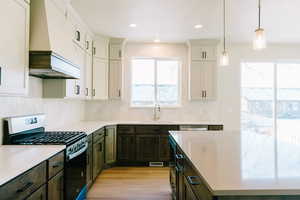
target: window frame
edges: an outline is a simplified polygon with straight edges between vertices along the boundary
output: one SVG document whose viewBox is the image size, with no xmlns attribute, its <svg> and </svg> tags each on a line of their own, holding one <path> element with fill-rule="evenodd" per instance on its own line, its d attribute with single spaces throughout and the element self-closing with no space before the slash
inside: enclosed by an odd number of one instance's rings
<svg viewBox="0 0 300 200">
<path fill-rule="evenodd" d="M 181 91 L 182 83 L 181 79 L 182 75 L 182 61 L 180 58 L 176 57 L 131 57 L 130 62 L 130 91 L 129 100 L 130 108 L 153 108 L 155 107 L 155 103 L 152 105 L 136 105 L 132 103 L 132 99 L 133 87 L 132 88 L 133 82 L 133 60 L 138 59 L 150 59 L 154 60 L 155 65 L 154 68 L 154 84 L 155 84 L 154 88 L 155 102 L 157 102 L 157 62 L 160 61 L 177 61 L 178 63 L 178 99 L 177 104 L 175 104 L 163 105 L 159 104 L 161 108 L 178 108 L 182 106 L 182 102 L 181 98 L 182 96 Z"/>
</svg>

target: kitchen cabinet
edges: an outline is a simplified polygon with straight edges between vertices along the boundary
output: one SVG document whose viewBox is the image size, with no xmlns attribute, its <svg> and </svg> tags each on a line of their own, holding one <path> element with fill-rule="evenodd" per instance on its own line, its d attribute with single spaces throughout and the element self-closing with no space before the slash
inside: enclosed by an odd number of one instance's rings
<svg viewBox="0 0 300 200">
<path fill-rule="evenodd" d="M 188 42 L 189 48 L 190 60 L 189 91 L 190 100 L 216 100 L 217 72 L 216 68 L 217 64 L 217 50 L 218 40 L 191 40 Z"/>
<path fill-rule="evenodd" d="M 30 19 L 29 15 L 30 11 L 30 6 L 26 1 L 22 0 L 2 0 L 1 3 L 0 12 L 2 17 L 0 19 L 1 28 L 0 47 L 0 95 L 26 95 L 28 87 L 28 74 L 29 52 L 29 23 Z"/>
<path fill-rule="evenodd" d="M 108 60 L 106 60 L 94 57 L 93 60 L 93 92 L 92 90 L 93 99 L 98 100 L 104 100 L 108 99 L 108 68 L 109 64 Z"/>
<path fill-rule="evenodd" d="M 193 100 L 212 100 L 216 99 L 216 62 L 212 61 L 193 61 L 191 62 L 190 71 L 190 99 Z"/>
<path fill-rule="evenodd" d="M 109 39 L 110 38 L 98 35 L 96 36 L 95 37 L 93 43 L 93 55 L 94 57 L 106 60 L 110 59 L 109 58 Z"/>
<path fill-rule="evenodd" d="M 192 188 L 191 188 L 190 184 L 187 179 L 188 178 L 184 177 L 183 190 L 183 196 L 182 194 L 183 198 L 181 199 L 186 200 L 198 200 L 198 199 L 193 192 Z"/>
<path fill-rule="evenodd" d="M 48 200 L 63 200 L 64 198 L 64 192 L 63 194 L 64 188 L 64 178 L 63 171 L 60 172 L 48 181 Z"/>
<path fill-rule="evenodd" d="M 118 151 L 117 156 L 118 154 L 118 161 L 119 163 L 123 163 L 134 162 L 136 159 L 136 142 L 135 135 L 122 135 L 118 133 L 118 142 L 117 140 L 118 148 L 117 146 Z"/>
<path fill-rule="evenodd" d="M 92 161 L 93 157 L 93 149 L 92 134 L 88 136 L 88 141 L 87 158 L 87 171 L 86 169 L 87 176 L 86 174 L 87 180 L 87 188 L 90 188 L 92 184 L 93 180 L 93 159 Z"/>
<path fill-rule="evenodd" d="M 27 198 L 25 199 L 28 200 L 47 200 L 47 190 L 46 185 L 43 185 L 42 187 L 37 190 L 37 191 L 32 194 Z"/>
<path fill-rule="evenodd" d="M 170 149 L 169 140 L 167 135 L 163 135 L 159 136 L 159 148 L 158 146 L 159 154 L 159 161 L 170 161 Z"/>
<path fill-rule="evenodd" d="M 92 55 L 87 53 L 85 58 L 85 97 L 87 100 L 92 99 L 93 83 L 93 60 Z"/>
<path fill-rule="evenodd" d="M 117 146 L 117 131 L 116 126 L 109 126 L 105 128 L 105 164 L 112 164 L 116 162 Z"/>
<path fill-rule="evenodd" d="M 160 160 L 158 158 L 158 152 L 159 136 L 157 135 L 137 135 L 136 138 L 136 145 L 137 161 L 142 161 L 148 162 Z"/>
<path fill-rule="evenodd" d="M 122 93 L 121 95 L 122 89 L 122 61 L 116 60 L 110 60 L 109 67 L 109 98 L 112 99 L 121 99 Z"/>
<path fill-rule="evenodd" d="M 104 129 L 102 129 L 93 134 L 93 180 L 95 180 L 100 173 L 104 166 L 104 145 Z"/>
<path fill-rule="evenodd" d="M 121 44 L 110 44 L 109 49 L 109 58 L 112 60 L 121 60 L 123 56 L 123 45 Z"/>
</svg>

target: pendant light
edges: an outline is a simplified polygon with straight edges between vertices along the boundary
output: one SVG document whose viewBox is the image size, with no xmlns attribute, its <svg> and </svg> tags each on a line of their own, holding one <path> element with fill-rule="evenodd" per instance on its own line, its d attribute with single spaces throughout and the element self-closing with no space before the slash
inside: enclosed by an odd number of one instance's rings
<svg viewBox="0 0 300 200">
<path fill-rule="evenodd" d="M 258 5 L 259 10 L 258 23 L 258 27 L 255 31 L 255 35 L 253 43 L 253 49 L 256 50 L 261 50 L 265 48 L 266 48 L 266 41 L 265 32 L 263 28 L 261 28 L 261 0 L 257 0 L 259 1 L 259 7 Z"/>
<path fill-rule="evenodd" d="M 225 0 L 223 0 L 223 51 L 220 58 L 220 65 L 223 66 L 228 66 L 229 64 L 229 56 L 227 51 L 226 50 L 226 7 Z"/>
</svg>

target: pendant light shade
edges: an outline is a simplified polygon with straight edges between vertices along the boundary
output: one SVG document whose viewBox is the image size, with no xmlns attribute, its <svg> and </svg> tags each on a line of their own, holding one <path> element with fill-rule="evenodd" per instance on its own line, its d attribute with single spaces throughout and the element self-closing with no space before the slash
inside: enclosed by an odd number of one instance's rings
<svg viewBox="0 0 300 200">
<path fill-rule="evenodd" d="M 255 34 L 253 42 L 253 49 L 256 50 L 261 50 L 265 48 L 266 48 L 266 39 L 265 32 L 263 28 L 261 28 L 261 0 L 259 0 L 259 11 L 258 16 L 259 14 L 258 21 L 259 19 L 258 23 L 258 27 L 255 31 Z"/>
<path fill-rule="evenodd" d="M 223 66 L 228 66 L 229 64 L 229 57 L 228 53 L 226 49 L 226 7 L 225 0 L 223 0 L 223 51 L 220 57 L 220 65 Z"/>
</svg>

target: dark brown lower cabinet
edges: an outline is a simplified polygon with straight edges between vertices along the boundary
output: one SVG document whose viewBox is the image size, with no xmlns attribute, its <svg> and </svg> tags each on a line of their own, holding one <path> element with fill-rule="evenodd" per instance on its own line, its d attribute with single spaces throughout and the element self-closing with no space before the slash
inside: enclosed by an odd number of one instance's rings
<svg viewBox="0 0 300 200">
<path fill-rule="evenodd" d="M 90 188 L 92 184 L 93 178 L 93 160 L 92 162 L 93 156 L 93 147 L 92 138 L 92 134 L 88 136 L 88 140 L 87 157 L 87 171 L 86 169 L 87 175 L 86 174 L 87 180 L 87 187 Z"/>
<path fill-rule="evenodd" d="M 170 161 L 170 147 L 169 142 L 168 135 L 161 135 L 163 136 L 159 136 L 159 161 Z"/>
<path fill-rule="evenodd" d="M 25 200 L 46 200 L 47 198 L 46 185 L 44 185 L 40 188 L 30 196 Z"/>
<path fill-rule="evenodd" d="M 117 147 L 118 151 L 117 154 L 118 162 L 128 162 L 135 161 L 136 157 L 135 153 L 136 151 L 136 142 L 135 135 L 118 135 L 117 142 Z"/>
<path fill-rule="evenodd" d="M 156 161 L 158 160 L 158 154 L 159 150 L 158 146 L 159 142 L 159 136 L 157 135 L 137 135 L 136 138 L 136 149 L 137 161 L 143 161 L 147 162 Z"/>
<path fill-rule="evenodd" d="M 104 134 L 98 141 L 94 141 L 93 146 L 93 171 L 92 169 L 93 176 L 93 180 L 95 180 L 102 170 L 104 166 Z"/>
<path fill-rule="evenodd" d="M 64 188 L 64 176 L 63 171 L 61 171 L 51 179 L 48 182 L 48 200 L 63 200 L 64 198 L 64 192 L 63 194 Z"/>
</svg>

